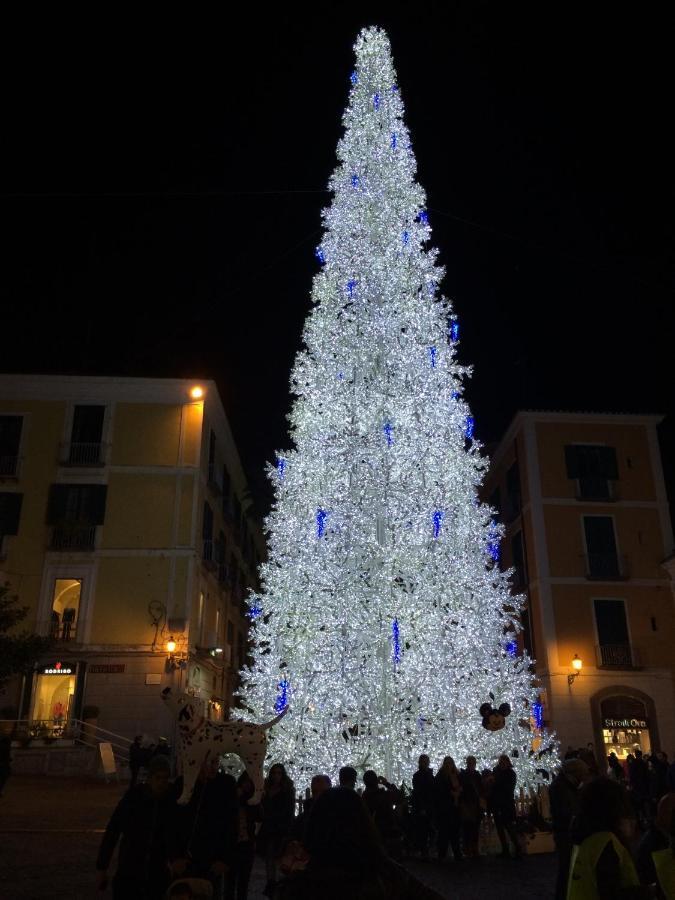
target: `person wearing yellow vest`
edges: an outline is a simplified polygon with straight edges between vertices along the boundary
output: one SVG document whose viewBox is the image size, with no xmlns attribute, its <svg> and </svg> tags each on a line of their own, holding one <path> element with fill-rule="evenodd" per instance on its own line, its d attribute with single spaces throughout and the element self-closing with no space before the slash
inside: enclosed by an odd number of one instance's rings
<svg viewBox="0 0 675 900">
<path fill-rule="evenodd" d="M 568 883 L 567 900 L 641 900 L 657 896 L 654 886 L 641 886 L 633 860 L 625 843 L 630 837 L 634 825 L 629 801 L 625 791 L 618 783 L 604 777 L 594 779 L 581 790 L 579 800 L 579 814 L 573 828 L 573 846 Z"/>
</svg>

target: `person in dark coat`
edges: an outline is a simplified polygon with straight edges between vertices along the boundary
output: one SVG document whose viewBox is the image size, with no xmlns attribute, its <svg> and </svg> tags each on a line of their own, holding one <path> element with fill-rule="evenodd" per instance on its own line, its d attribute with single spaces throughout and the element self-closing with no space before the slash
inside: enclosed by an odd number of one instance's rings
<svg viewBox="0 0 675 900">
<path fill-rule="evenodd" d="M 342 788 L 331 788 L 318 799 L 311 813 L 311 826 L 307 831 L 307 847 L 309 860 L 304 870 L 295 873 L 281 883 L 279 890 L 280 900 L 405 900 L 441 900 L 440 895 L 423 885 L 404 869 L 386 856 L 366 806 L 356 792 Z"/>
<path fill-rule="evenodd" d="M 285 843 L 291 835 L 295 810 L 295 788 L 283 765 L 277 762 L 270 769 L 266 779 L 261 803 L 263 818 L 262 824 L 258 837 L 258 846 L 265 859 L 267 880 L 264 892 L 265 896 L 272 896 L 276 882 L 278 861 L 284 848 Z"/>
<path fill-rule="evenodd" d="M 553 836 L 558 858 L 555 900 L 565 900 L 567 893 L 567 886 L 572 848 L 571 826 L 574 818 L 578 815 L 580 807 L 580 785 L 589 779 L 590 773 L 587 765 L 582 759 L 570 759 L 563 762 L 561 772 L 554 778 L 549 789 L 549 794 L 553 831 Z"/>
<path fill-rule="evenodd" d="M 129 748 L 129 768 L 131 775 L 129 787 L 132 788 L 136 785 L 140 769 L 144 761 L 144 752 L 142 746 L 142 736 L 136 735 Z"/>
<path fill-rule="evenodd" d="M 460 847 L 460 832 L 461 826 L 459 806 L 459 802 L 462 791 L 459 774 L 452 757 L 446 755 L 434 781 L 434 798 L 437 833 L 437 848 L 439 861 L 445 859 L 449 844 L 452 849 L 454 859 L 457 863 L 464 858 Z"/>
<path fill-rule="evenodd" d="M 494 780 L 490 795 L 490 808 L 493 815 L 502 850 L 501 857 L 510 858 L 509 847 L 506 837 L 507 833 L 514 847 L 514 856 L 518 859 L 521 855 L 515 825 L 516 812 L 514 796 L 517 778 L 510 759 L 508 755 L 504 754 L 499 757 L 497 766 L 494 770 Z"/>
<path fill-rule="evenodd" d="M 388 854 L 397 859 L 402 857 L 402 834 L 395 813 L 395 807 L 401 796 L 399 790 L 382 776 L 378 777 L 375 771 L 369 770 L 364 773 L 363 778 L 365 788 L 362 794 L 362 798 L 370 814 L 383 846 Z"/>
<path fill-rule="evenodd" d="M 214 897 L 220 897 L 222 893 L 223 877 L 232 866 L 237 838 L 238 818 L 238 801 L 234 777 L 218 772 L 220 760 L 216 757 L 205 762 L 202 767 L 189 802 L 178 808 L 177 823 L 170 850 L 172 871 L 174 875 L 210 880 L 214 890 Z M 182 778 L 176 781 L 176 790 L 182 791 Z M 158 758 L 165 758 L 160 754 Z"/>
<path fill-rule="evenodd" d="M 244 771 L 237 780 L 237 799 L 238 805 L 237 832 L 232 865 L 225 882 L 225 900 L 247 900 L 250 877 L 254 862 L 255 848 L 255 835 L 256 823 L 260 821 L 261 815 L 260 805 L 251 805 L 249 801 L 255 790 L 254 785 L 248 774 Z"/>
<path fill-rule="evenodd" d="M 465 855 L 476 858 L 479 854 L 479 841 L 480 825 L 483 807 L 483 787 L 481 775 L 477 770 L 477 762 L 475 756 L 467 756 L 466 761 L 466 768 L 460 772 L 460 784 L 462 791 L 459 802 L 459 806 L 462 831 L 463 848 Z"/>
<path fill-rule="evenodd" d="M 329 776 L 324 774 L 313 775 L 310 786 L 311 794 L 309 798 L 305 799 L 301 814 L 294 818 L 292 830 L 292 836 L 295 840 L 304 841 L 306 827 L 313 807 L 319 796 L 320 796 L 332 787 L 331 781 Z"/>
<path fill-rule="evenodd" d="M 412 783 L 411 807 L 415 840 L 415 847 L 423 859 L 428 858 L 428 849 L 433 819 L 434 807 L 434 774 L 430 764 L 429 755 L 423 754 L 418 759 L 418 770 L 413 774 Z"/>
<path fill-rule="evenodd" d="M 147 782 L 127 791 L 118 804 L 109 822 L 101 843 L 96 863 L 98 888 L 104 890 L 108 880 L 107 872 L 118 842 L 120 841 L 117 870 L 112 880 L 113 900 L 162 900 L 169 882 L 169 842 L 176 825 L 177 805 L 177 793 L 170 781 L 170 766 L 166 757 L 158 757 L 150 764 Z"/>
</svg>

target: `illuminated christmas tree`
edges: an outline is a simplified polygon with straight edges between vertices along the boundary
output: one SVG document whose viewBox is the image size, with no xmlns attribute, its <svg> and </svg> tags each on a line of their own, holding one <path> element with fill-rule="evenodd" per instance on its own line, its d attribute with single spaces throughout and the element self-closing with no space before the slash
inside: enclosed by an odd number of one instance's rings
<svg viewBox="0 0 675 900">
<path fill-rule="evenodd" d="M 372 768 L 398 781 L 410 777 L 420 753 L 427 752 L 436 766 L 447 753 L 459 761 L 472 752 L 482 765 L 493 765 L 500 752 L 514 753 L 520 784 L 534 784 L 553 763 L 554 740 L 538 728 L 538 697 L 527 656 L 516 653 L 520 603 L 510 595 L 508 577 L 498 567 L 500 528 L 476 495 L 487 463 L 473 434 L 474 422 L 462 392 L 467 370 L 456 361 L 459 327 L 450 303 L 438 294 L 443 271 L 436 263 L 422 188 L 415 181 L 416 166 L 386 34 L 375 27 L 359 34 L 337 166 L 329 185 L 335 198 L 324 214 L 325 233 L 316 252 L 321 268 L 312 285 L 314 306 L 304 328 L 304 344 L 292 371 L 291 437 L 296 448 L 280 455 L 270 471 L 277 499 L 267 521 L 269 558 L 261 569 L 262 591 L 249 599 L 254 663 L 242 673 L 241 700 L 248 717 L 262 721 L 288 706 L 288 713 L 270 735 L 270 759 L 285 762 L 301 787 L 318 771 L 335 775 L 341 765 Z M 483 703 L 498 709 L 505 702 L 511 708 L 502 729 L 499 712 L 489 721 Z"/>
</svg>

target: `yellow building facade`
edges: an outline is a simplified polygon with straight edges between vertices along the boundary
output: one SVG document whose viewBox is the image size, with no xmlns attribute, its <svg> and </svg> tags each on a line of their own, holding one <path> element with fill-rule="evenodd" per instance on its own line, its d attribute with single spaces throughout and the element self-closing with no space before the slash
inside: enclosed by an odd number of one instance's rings
<svg viewBox="0 0 675 900">
<path fill-rule="evenodd" d="M 167 379 L 0 375 L 0 576 L 30 611 L 25 627 L 53 638 L 53 650 L 32 675 L 9 686 L 0 705 L 15 708 L 20 718 L 47 720 L 57 736 L 61 722 L 87 715 L 117 735 L 171 736 L 173 726 L 159 697 L 168 684 L 191 693 L 203 704 L 204 714 L 217 718 L 227 713 L 246 653 L 247 623 L 244 595 L 254 585 L 264 548 L 260 526 L 249 513 L 251 504 L 242 465 L 214 382 Z"/>
<path fill-rule="evenodd" d="M 673 535 L 657 437 L 658 416 L 540 412 L 519 412 L 494 452 L 482 496 L 498 510 L 506 531 L 502 547 L 502 566 L 515 568 L 514 591 L 527 597 L 520 643 L 534 656 L 546 724 L 558 732 L 563 751 L 593 743 L 598 758 L 614 751 L 621 759 L 634 750 L 675 752 L 675 607 L 666 562 L 673 555 Z"/>
</svg>

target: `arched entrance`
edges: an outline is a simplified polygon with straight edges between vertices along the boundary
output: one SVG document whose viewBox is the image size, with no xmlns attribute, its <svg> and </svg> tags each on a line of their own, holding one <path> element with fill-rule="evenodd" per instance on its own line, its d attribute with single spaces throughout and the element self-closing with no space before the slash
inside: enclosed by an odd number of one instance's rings
<svg viewBox="0 0 675 900">
<path fill-rule="evenodd" d="M 600 753 L 605 759 L 612 751 L 621 760 L 625 760 L 628 755 L 640 749 L 643 753 L 651 753 L 659 748 L 659 743 L 655 707 L 651 697 L 634 688 L 625 686 L 617 686 L 604 689 L 593 696 L 591 702 L 594 730 L 597 736 Z"/>
</svg>

